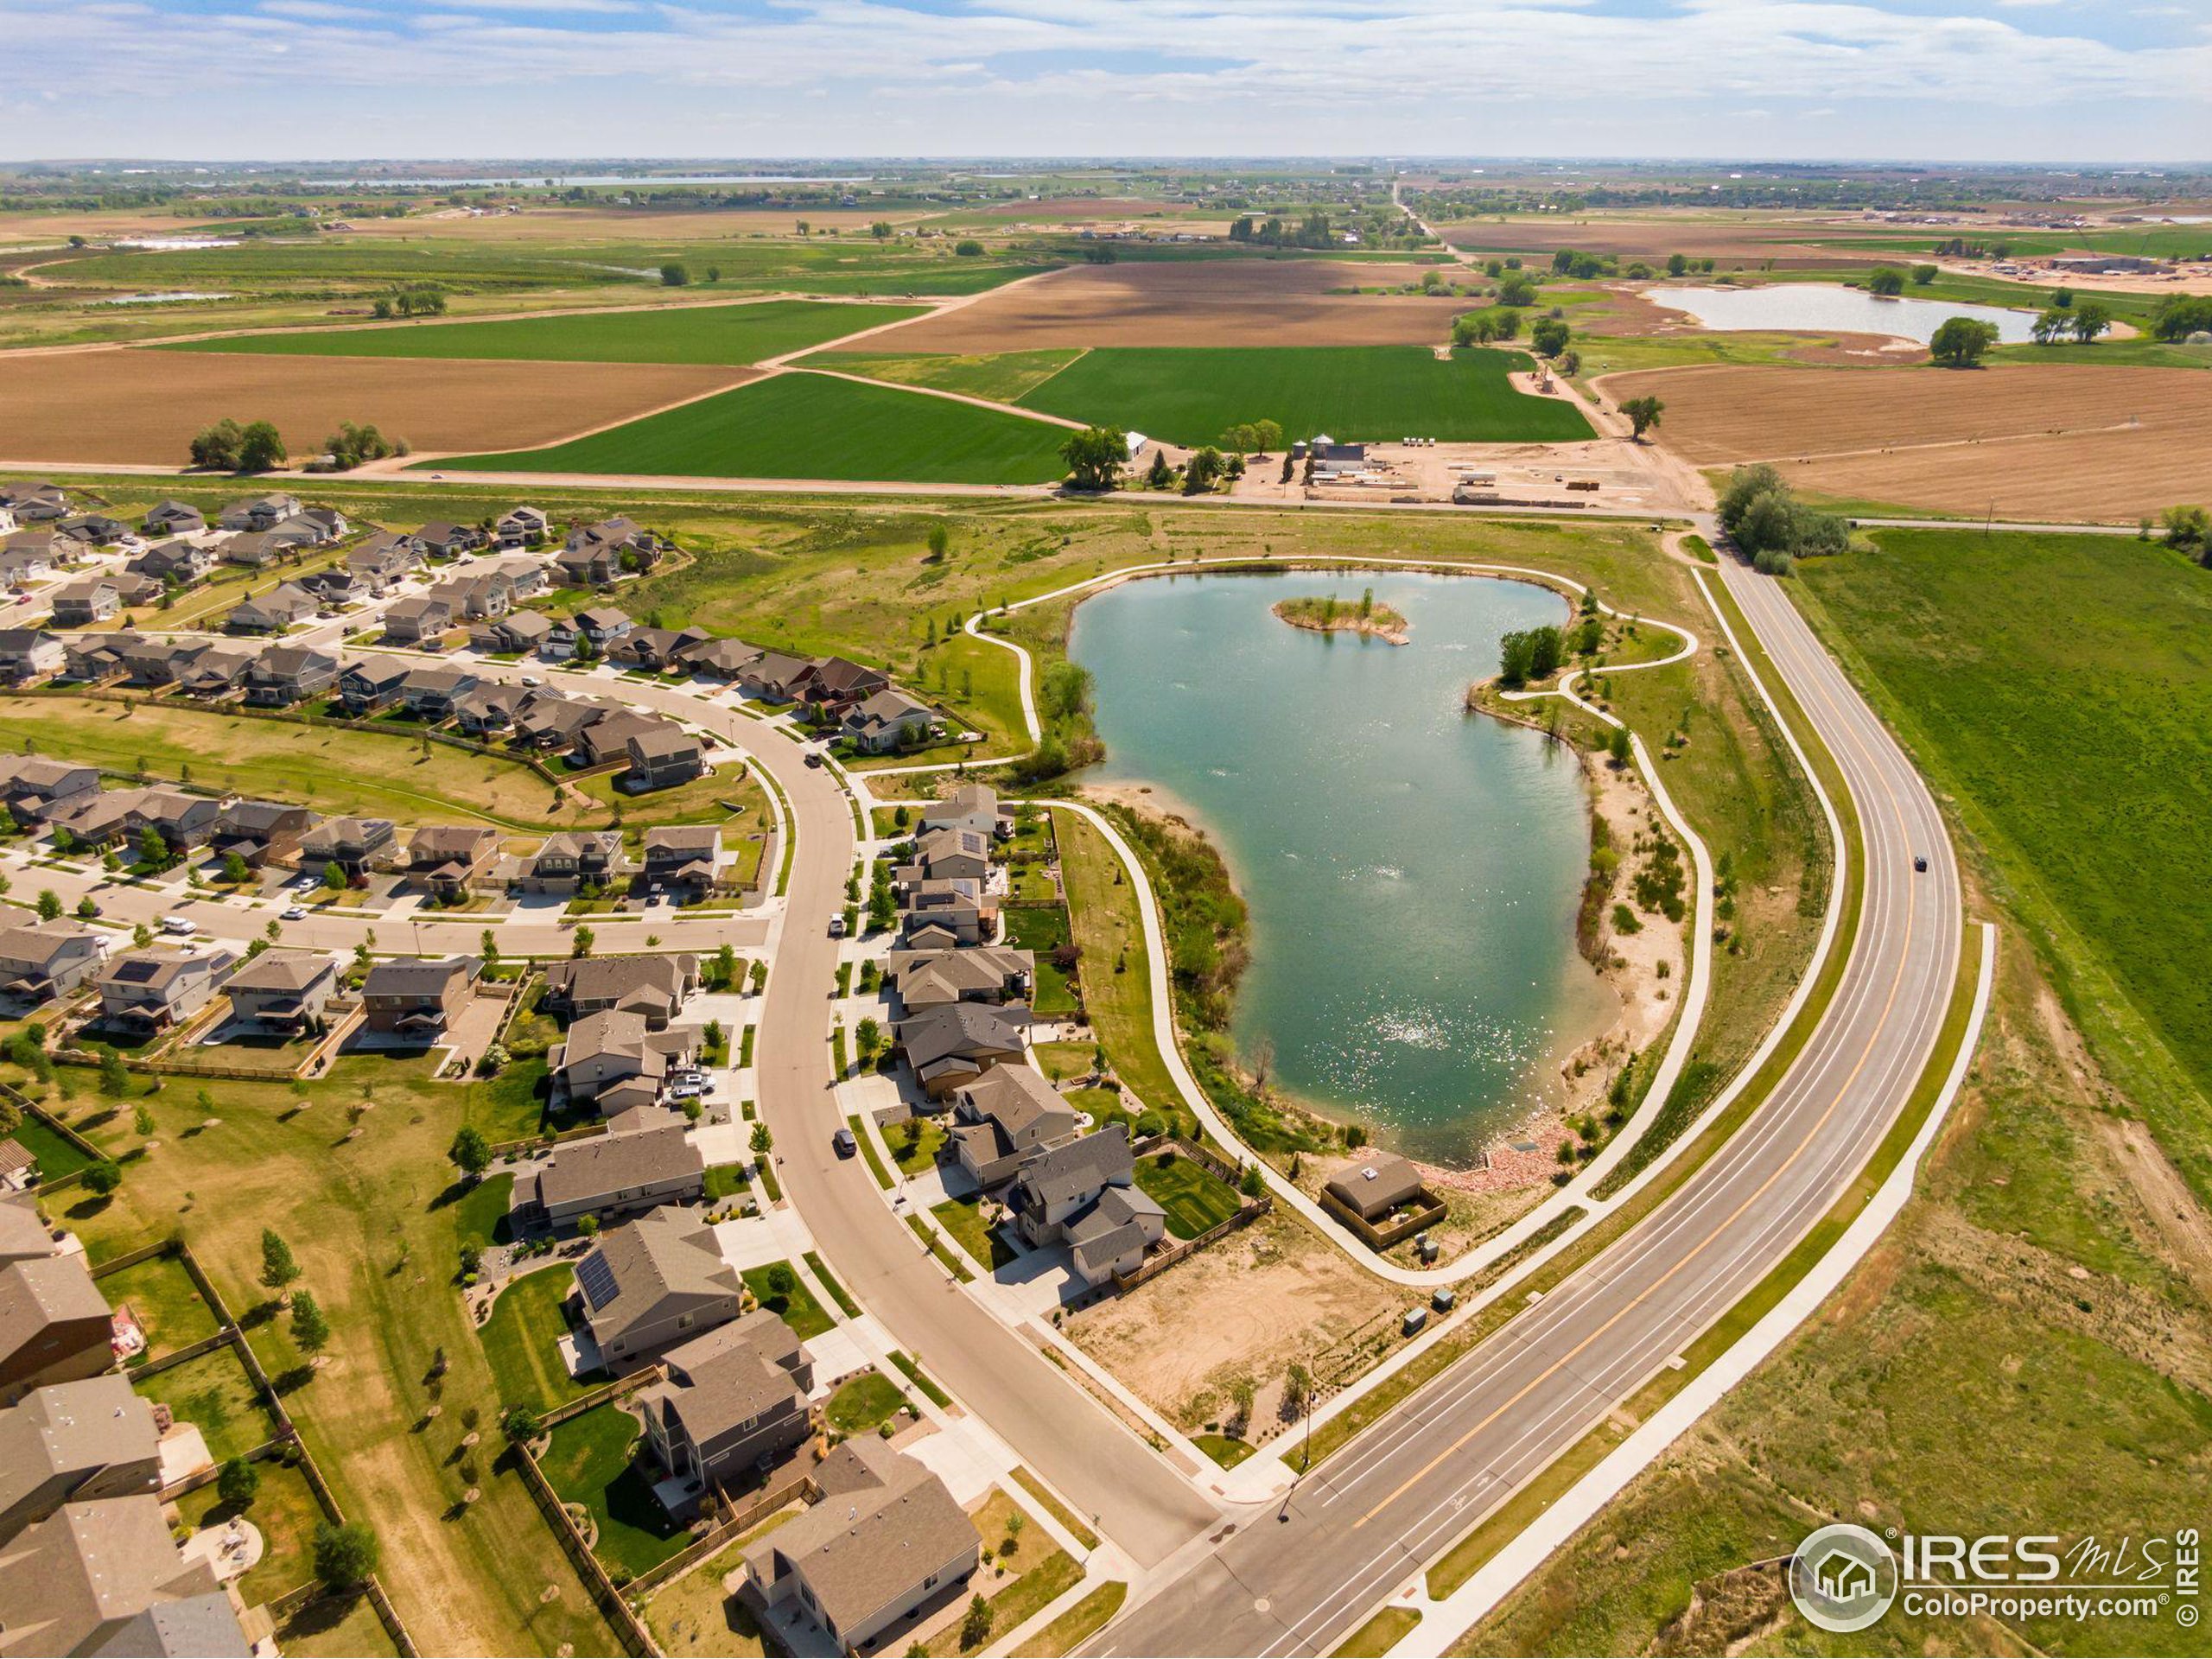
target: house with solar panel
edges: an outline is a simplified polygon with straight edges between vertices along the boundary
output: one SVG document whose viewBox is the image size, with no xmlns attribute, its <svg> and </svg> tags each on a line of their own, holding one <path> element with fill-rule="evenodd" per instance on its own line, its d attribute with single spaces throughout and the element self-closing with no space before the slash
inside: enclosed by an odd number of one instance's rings
<svg viewBox="0 0 2212 1659">
<path fill-rule="evenodd" d="M 724 1261 L 712 1229 L 698 1211 L 664 1206 L 605 1234 L 575 1267 L 576 1294 L 582 1318 L 606 1368 L 620 1376 L 639 1369 L 670 1348 L 736 1319 L 742 1311 L 743 1288 L 737 1272 Z"/>
</svg>

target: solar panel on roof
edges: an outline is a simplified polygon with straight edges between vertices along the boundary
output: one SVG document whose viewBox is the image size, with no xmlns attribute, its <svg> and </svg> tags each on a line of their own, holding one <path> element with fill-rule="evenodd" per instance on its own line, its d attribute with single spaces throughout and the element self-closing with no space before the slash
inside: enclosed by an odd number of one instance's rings
<svg viewBox="0 0 2212 1659">
<path fill-rule="evenodd" d="M 582 1260 L 575 1270 L 576 1281 L 589 1306 L 594 1310 L 601 1309 L 614 1299 L 618 1289 L 613 1274 L 604 1256 L 595 1251 Z"/>
</svg>

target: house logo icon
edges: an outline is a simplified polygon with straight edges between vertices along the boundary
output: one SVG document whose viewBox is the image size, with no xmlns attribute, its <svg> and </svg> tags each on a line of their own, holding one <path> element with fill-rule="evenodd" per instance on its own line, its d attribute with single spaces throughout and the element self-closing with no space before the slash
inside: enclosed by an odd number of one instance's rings
<svg viewBox="0 0 2212 1659">
<path fill-rule="evenodd" d="M 1833 1633 L 1851 1633 L 1870 1627 L 1887 1611 L 1898 1591 L 1897 1560 L 1886 1542 L 1872 1531 L 1852 1523 L 1821 1528 L 1802 1541 L 1789 1563 L 1789 1581 L 1792 1598 L 1800 1611 L 1816 1627 Z"/>
</svg>

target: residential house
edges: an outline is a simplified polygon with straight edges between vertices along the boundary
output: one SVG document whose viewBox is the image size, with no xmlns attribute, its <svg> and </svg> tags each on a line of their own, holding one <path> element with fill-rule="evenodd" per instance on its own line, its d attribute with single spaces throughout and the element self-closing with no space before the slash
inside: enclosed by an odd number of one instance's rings
<svg viewBox="0 0 2212 1659">
<path fill-rule="evenodd" d="M 398 600 L 383 613 L 386 639 L 399 644 L 423 644 L 440 640 L 454 626 L 454 615 L 450 601 L 434 594 L 416 594 Z"/>
<path fill-rule="evenodd" d="M 560 693 L 541 688 L 531 690 L 516 717 L 514 742 L 521 746 L 563 753 L 575 747 L 584 732 L 607 713 L 603 706 L 589 700 L 567 697 Z"/>
<path fill-rule="evenodd" d="M 158 1497 L 142 1493 L 67 1503 L 0 1548 L 0 1655 L 135 1655 L 246 1656 L 257 1650 L 241 1624 L 238 1609 L 207 1554 L 187 1560 L 171 1535 Z M 266 1638 L 270 1626 L 265 1612 L 254 1620 Z"/>
<path fill-rule="evenodd" d="M 472 639 L 480 649 L 496 653 L 527 654 L 537 652 L 554 629 L 553 620 L 540 612 L 514 612 L 497 620 Z"/>
<path fill-rule="evenodd" d="M 762 652 L 735 639 L 710 637 L 682 649 L 677 655 L 681 664 L 694 672 L 726 682 L 738 679 L 748 666 L 760 659 Z"/>
<path fill-rule="evenodd" d="M 372 1033 L 416 1038 L 427 1041 L 442 1033 L 469 1000 L 482 968 L 479 959 L 473 957 L 456 957 L 440 959 L 398 958 L 375 963 L 362 986 L 367 1029 Z"/>
<path fill-rule="evenodd" d="M 759 701 L 779 704 L 797 702 L 813 671 L 813 664 L 807 659 L 773 651 L 763 652 L 740 669 L 736 683 L 741 694 Z"/>
<path fill-rule="evenodd" d="M 157 830 L 171 850 L 179 854 L 207 842 L 213 833 L 221 811 L 218 801 L 158 786 L 105 791 L 62 823 L 79 848 L 97 851 L 128 839 L 137 840 L 149 827 Z"/>
<path fill-rule="evenodd" d="M 897 992 L 903 1011 L 910 1013 L 960 1001 L 991 1003 L 1027 1002 L 1033 992 L 1035 959 L 1030 951 L 995 945 L 921 950 L 894 950 L 887 960 L 883 977 L 886 987 Z"/>
<path fill-rule="evenodd" d="M 499 830 L 485 825 L 427 825 L 417 828 L 410 840 L 405 873 L 409 881 L 447 901 L 461 895 L 484 874 L 486 868 L 498 855 L 501 837 Z"/>
<path fill-rule="evenodd" d="M 321 607 L 317 597 L 296 583 L 285 581 L 266 593 L 245 599 L 230 612 L 225 626 L 232 632 L 280 632 L 291 626 L 313 620 Z"/>
<path fill-rule="evenodd" d="M 26 524 L 49 522 L 63 518 L 68 512 L 67 498 L 61 487 L 46 480 L 10 486 L 0 485 L 0 505 L 10 512 L 17 522 Z"/>
<path fill-rule="evenodd" d="M 38 753 L 0 755 L 0 798 L 17 823 L 29 825 L 57 817 L 67 817 L 89 803 L 99 790 L 99 773 L 94 766 L 58 760 Z"/>
<path fill-rule="evenodd" d="M 526 700 L 529 693 L 523 688 L 496 682 L 482 682 L 454 698 L 453 708 L 455 721 L 465 734 L 483 739 L 511 728 L 518 713 Z"/>
<path fill-rule="evenodd" d="M 801 698 L 812 715 L 842 720 L 847 711 L 891 687 L 887 675 L 839 656 L 817 659 L 799 687 Z"/>
<path fill-rule="evenodd" d="M 204 578 L 214 563 L 214 553 L 208 546 L 194 541 L 180 539 L 159 543 L 130 559 L 125 568 L 131 574 L 149 579 L 166 587 L 188 588 Z"/>
<path fill-rule="evenodd" d="M 0 628 L 0 680 L 12 684 L 48 678 L 60 673 L 67 664 L 66 643 L 56 635 L 40 630 L 20 628 Z"/>
<path fill-rule="evenodd" d="M 704 1157 L 690 1141 L 683 1120 L 671 1112 L 651 1110 L 634 1116 L 665 1120 L 631 1131 L 617 1124 L 606 1135 L 563 1142 L 550 1157 L 518 1178 L 529 1191 L 517 1195 L 546 1225 L 557 1230 L 570 1226 L 588 1214 L 606 1224 L 670 1205 L 697 1202 L 704 1198 Z"/>
<path fill-rule="evenodd" d="M 218 553 L 221 562 L 252 569 L 264 569 L 275 563 L 283 553 L 299 543 L 272 531 L 240 531 L 225 537 L 218 545 Z"/>
<path fill-rule="evenodd" d="M 179 537 L 203 531 L 208 527 L 204 515 L 197 506 L 173 499 L 167 499 L 157 504 L 144 515 L 141 525 L 142 532 L 149 537 Z"/>
<path fill-rule="evenodd" d="M 141 1033 L 155 1033 L 183 1027 L 209 1002 L 234 970 L 238 959 L 227 950 L 219 950 L 202 954 L 131 951 L 114 959 L 97 982 L 102 1007 L 98 1022 L 110 1028 Z"/>
<path fill-rule="evenodd" d="M 582 1317 L 608 1369 L 620 1376 L 634 1370 L 668 1350 L 734 1319 L 742 1312 L 743 1288 L 736 1271 L 725 1262 L 712 1229 L 696 1211 L 665 1205 L 601 1236 L 594 1249 L 577 1263 L 575 1275 Z"/>
<path fill-rule="evenodd" d="M 520 884 L 525 892 L 574 895 L 587 886 L 604 891 L 618 881 L 623 870 L 621 831 L 610 830 L 596 831 L 558 831 L 546 837 L 531 861 Z M 556 964 L 560 967 L 582 969 L 598 962 L 658 961 L 663 958 L 608 958 Z"/>
<path fill-rule="evenodd" d="M 421 549 L 406 537 L 379 535 L 348 550 L 345 563 L 346 571 L 372 596 L 380 596 L 407 576 L 422 561 Z"/>
<path fill-rule="evenodd" d="M 73 683 L 99 684 L 124 677 L 128 672 L 119 643 L 128 636 L 104 635 L 76 635 L 67 640 L 63 678 Z"/>
<path fill-rule="evenodd" d="M 992 842 L 987 835 L 970 830 L 946 828 L 929 831 L 916 839 L 914 860 L 893 874 L 901 887 L 913 887 L 928 880 L 965 880 L 982 883 L 990 873 Z"/>
<path fill-rule="evenodd" d="M 159 1492 L 161 1483 L 159 1436 L 151 1407 L 122 1375 L 107 1375 L 43 1386 L 27 1394 L 18 1404 L 0 1410 L 0 1547 L 69 1503 Z"/>
<path fill-rule="evenodd" d="M 972 830 L 1003 840 L 1013 834 L 1012 815 L 1001 811 L 995 789 L 990 785 L 972 783 L 960 786 L 949 798 L 925 804 L 918 822 L 918 834 L 924 835 L 944 827 Z"/>
<path fill-rule="evenodd" d="M 1077 1132 L 1077 1114 L 1033 1065 L 1007 1064 L 997 1065 L 952 1093 L 955 1125 L 950 1134 L 960 1165 L 982 1188 L 995 1188 L 1014 1176 L 1025 1159 L 1073 1139 Z"/>
<path fill-rule="evenodd" d="M 642 792 L 679 785 L 707 773 L 703 747 L 697 738 L 671 723 L 664 722 L 652 730 L 631 734 L 626 744 L 631 767 L 621 781 L 631 792 Z"/>
<path fill-rule="evenodd" d="M 613 607 L 594 607 L 577 613 L 574 619 L 580 641 L 590 647 L 593 653 L 605 657 L 614 643 L 629 632 L 634 625 L 626 613 Z"/>
<path fill-rule="evenodd" d="M 598 717 L 585 726 L 578 734 L 576 750 L 584 765 L 596 766 L 627 760 L 630 737 L 663 730 L 682 730 L 666 717 L 618 707 L 603 707 Z"/>
<path fill-rule="evenodd" d="M 47 576 L 60 567 L 77 552 L 75 545 L 60 538 L 50 530 L 17 531 L 0 540 L 0 578 L 13 585 Z"/>
<path fill-rule="evenodd" d="M 1418 1167 L 1400 1154 L 1376 1153 L 1365 1155 L 1325 1183 L 1323 1196 L 1362 1221 L 1376 1224 L 1405 1204 L 1419 1202 L 1425 1194 L 1425 1182 Z"/>
<path fill-rule="evenodd" d="M 645 830 L 643 843 L 645 880 L 649 888 L 702 897 L 715 887 L 722 866 L 722 849 L 718 825 L 657 825 Z"/>
<path fill-rule="evenodd" d="M 613 582 L 627 565 L 639 570 L 650 569 L 660 555 L 661 544 L 658 538 L 625 517 L 616 517 L 589 526 L 580 526 L 569 534 L 563 551 L 553 561 L 570 586 L 605 586 Z"/>
<path fill-rule="evenodd" d="M 258 656 L 254 648 L 241 645 L 213 645 L 196 653 L 178 677 L 178 685 L 188 696 L 206 699 L 224 696 L 240 689 Z"/>
<path fill-rule="evenodd" d="M 899 690 L 886 689 L 847 709 L 840 726 L 843 734 L 866 753 L 887 753 L 928 741 L 938 718 L 931 709 Z"/>
<path fill-rule="evenodd" d="M 412 668 L 400 686 L 399 702 L 410 712 L 427 723 L 436 724 L 454 716 L 459 699 L 480 683 L 476 675 L 465 670 L 425 665 Z"/>
<path fill-rule="evenodd" d="M 212 852 L 220 860 L 236 854 L 251 868 L 258 868 L 273 860 L 280 862 L 297 853 L 306 835 L 320 823 L 320 816 L 306 807 L 276 801 L 240 799 L 222 806 L 213 835 Z"/>
<path fill-rule="evenodd" d="M 430 590 L 429 597 L 444 601 L 454 621 L 481 621 L 503 616 L 512 609 L 513 597 L 512 582 L 497 570 L 474 569 L 440 582 Z"/>
<path fill-rule="evenodd" d="M 443 557 L 454 557 L 465 553 L 473 553 L 485 547 L 489 539 L 485 531 L 474 525 L 461 525 L 442 521 L 432 521 L 423 525 L 412 537 L 427 553 Z"/>
<path fill-rule="evenodd" d="M 538 646 L 539 653 L 552 661 L 569 661 L 577 655 L 582 635 L 579 624 L 572 618 L 553 618 Z"/>
<path fill-rule="evenodd" d="M 326 546 L 341 538 L 348 530 L 348 520 L 335 509 L 308 506 L 278 521 L 267 532 L 284 545 Z"/>
<path fill-rule="evenodd" d="M 62 585 L 50 594 L 51 620 L 54 626 L 63 627 L 86 627 L 112 619 L 122 608 L 119 587 L 111 577 L 96 576 L 82 578 Z"/>
<path fill-rule="evenodd" d="M 339 987 L 339 965 L 335 957 L 313 951 L 273 948 L 249 960 L 232 976 L 226 988 L 235 1017 L 239 1023 L 289 1034 L 314 1026 Z"/>
<path fill-rule="evenodd" d="M 769 1609 L 803 1611 L 821 1626 L 837 1651 L 851 1655 L 872 1650 L 906 1619 L 957 1599 L 980 1564 L 981 1541 L 975 1526 L 938 1477 L 918 1461 L 875 1440 L 842 1442 L 816 1471 L 824 1497 L 810 1510 L 743 1548 L 747 1578 Z"/>
<path fill-rule="evenodd" d="M 45 1259 L 73 1249 L 73 1240 L 41 1220 L 34 1200 L 25 1196 L 0 1197 L 0 1268 L 16 1262 Z"/>
<path fill-rule="evenodd" d="M 808 1400 L 813 1386 L 813 1368 L 796 1334 L 779 1315 L 763 1307 L 669 1351 L 663 1359 L 666 1379 L 635 1395 L 653 1455 L 673 1477 L 703 1486 L 742 1485 L 762 1466 L 781 1460 L 805 1444 L 812 1430 Z"/>
<path fill-rule="evenodd" d="M 346 570 L 327 569 L 302 575 L 296 584 L 312 595 L 323 613 L 335 613 L 365 602 L 375 596 L 367 584 Z"/>
<path fill-rule="evenodd" d="M 638 626 L 619 639 L 607 652 L 608 660 L 619 666 L 658 671 L 677 665 L 685 649 L 707 643 L 712 638 L 702 629 L 690 626 L 681 631 Z"/>
<path fill-rule="evenodd" d="M 0 993 L 21 1003 L 33 1004 L 70 995 L 97 971 L 105 960 L 106 938 L 78 923 L 57 918 L 54 921 L 28 922 L 0 927 Z"/>
<path fill-rule="evenodd" d="M 105 514 L 92 513 L 67 517 L 56 524 L 56 533 L 83 546 L 105 548 L 118 543 L 130 534 L 130 527 L 122 521 Z"/>
<path fill-rule="evenodd" d="M 124 571 L 109 577 L 116 586 L 120 603 L 125 609 L 156 605 L 162 597 L 165 591 L 162 583 L 152 578 Z"/>
<path fill-rule="evenodd" d="M 698 985 L 697 958 L 691 955 L 645 954 L 556 961 L 547 967 L 543 1010 L 556 1017 L 575 1020 L 599 1013 L 619 1012 L 640 1017 L 649 1030 L 660 1031 L 669 1027 Z M 619 856 L 620 832 L 599 832 L 615 840 L 614 853 Z"/>
<path fill-rule="evenodd" d="M 219 521 L 222 528 L 239 531 L 265 531 L 302 510 L 302 504 L 296 496 L 279 493 L 232 502 L 222 510 Z"/>
<path fill-rule="evenodd" d="M 328 866 L 336 865 L 352 882 L 364 879 L 373 866 L 387 855 L 395 841 L 396 825 L 390 820 L 343 817 L 324 820 L 302 836 L 298 861 L 302 870 L 321 875 Z"/>
<path fill-rule="evenodd" d="M 995 936 L 999 912 L 995 899 L 987 895 L 981 881 L 967 879 L 924 880 L 909 885 L 905 893 L 901 926 L 909 945 L 924 930 L 941 929 L 963 946 L 985 943 Z"/>
<path fill-rule="evenodd" d="M 1166 1214 L 1157 1201 L 1135 1185 L 1134 1160 L 1122 1124 L 1117 1124 L 1030 1154 L 1023 1161 L 1005 1199 L 1019 1231 L 1032 1245 L 1068 1244 L 1078 1274 L 1092 1287 L 1135 1269 L 1147 1249 L 1163 1240 Z"/>
<path fill-rule="evenodd" d="M 550 531 L 550 518 L 542 510 L 524 505 L 517 506 L 497 520 L 493 539 L 503 550 L 539 546 L 547 537 Z"/>
<path fill-rule="evenodd" d="M 284 708 L 306 700 L 327 696 L 338 683 L 340 660 L 334 652 L 309 646 L 277 645 L 263 651 L 246 672 L 245 702 L 257 707 Z"/>
<path fill-rule="evenodd" d="M 490 561 L 484 567 L 487 572 L 499 575 L 507 582 L 516 602 L 549 592 L 551 585 L 548 569 L 543 562 L 534 557 L 509 556 Z"/>
<path fill-rule="evenodd" d="M 603 1116 L 658 1103 L 671 1071 L 689 1060 L 695 1050 L 695 1033 L 689 1029 L 648 1030 L 646 1019 L 637 1014 L 609 1010 L 589 1014 L 575 1020 L 548 1059 L 557 1083 L 572 1102 L 597 1104 Z"/>
<path fill-rule="evenodd" d="M 897 1044 L 926 1093 L 934 1100 L 944 1102 L 959 1087 L 975 1081 L 993 1066 L 1025 1059 L 1029 1010 L 1017 1006 L 1001 1007 L 954 1001 L 897 1020 L 894 1028 Z"/>
<path fill-rule="evenodd" d="M 178 644 L 157 639 L 142 637 L 122 639 L 116 648 L 130 684 L 151 687 L 176 683 L 206 646 Z"/>
<path fill-rule="evenodd" d="M 338 682 L 340 694 L 347 714 L 357 716 L 373 712 L 396 700 L 413 668 L 413 664 L 387 656 L 368 656 L 359 659 L 343 670 Z"/>
<path fill-rule="evenodd" d="M 84 1254 L 73 1253 L 19 1259 L 0 1267 L 0 1406 L 13 1406 L 35 1388 L 97 1376 L 113 1368 L 115 1361 L 111 1310 L 91 1278 Z"/>
</svg>

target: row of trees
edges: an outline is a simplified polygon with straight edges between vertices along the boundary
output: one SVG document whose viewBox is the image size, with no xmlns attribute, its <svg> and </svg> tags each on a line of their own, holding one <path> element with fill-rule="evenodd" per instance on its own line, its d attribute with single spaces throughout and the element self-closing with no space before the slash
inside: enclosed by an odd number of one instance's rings
<svg viewBox="0 0 2212 1659">
<path fill-rule="evenodd" d="M 2032 338 L 2038 345 L 2054 345 L 2069 339 L 2088 345 L 2112 327 L 2112 315 L 2109 308 L 2100 302 L 2086 301 L 2076 306 L 2057 304 L 2041 312 L 2031 328 Z"/>
<path fill-rule="evenodd" d="M 388 294 L 376 297 L 372 307 L 373 317 L 383 320 L 443 315 L 448 308 L 446 295 L 442 289 L 431 284 L 416 284 L 393 288 Z"/>
<path fill-rule="evenodd" d="M 1779 473 L 1770 466 L 1761 464 L 1736 468 L 1719 496 L 1718 512 L 1721 527 L 1753 561 L 1756 569 L 1768 575 L 1789 575 L 1797 557 L 1840 554 L 1849 546 L 1849 526 L 1841 517 L 1816 511 L 1798 501 Z"/>
<path fill-rule="evenodd" d="M 260 419 L 242 426 L 238 421 L 226 418 L 197 434 L 189 443 L 190 461 L 193 467 L 241 473 L 259 473 L 282 466 L 289 459 L 283 437 L 273 423 Z"/>
<path fill-rule="evenodd" d="M 1868 276 L 1866 286 L 1870 293 L 1883 296 L 1895 296 L 1904 292 L 1909 274 L 1894 267 L 1877 267 Z M 1938 272 L 1938 267 L 1932 264 L 1920 264 L 1911 267 L 1909 279 L 1916 285 L 1924 286 L 1932 283 Z"/>
<path fill-rule="evenodd" d="M 1506 685 L 1517 688 L 1533 680 L 1543 680 L 1556 673 L 1565 658 L 1566 643 L 1561 628 L 1548 625 L 1535 628 L 1506 632 L 1500 639 L 1500 677 Z"/>
</svg>

